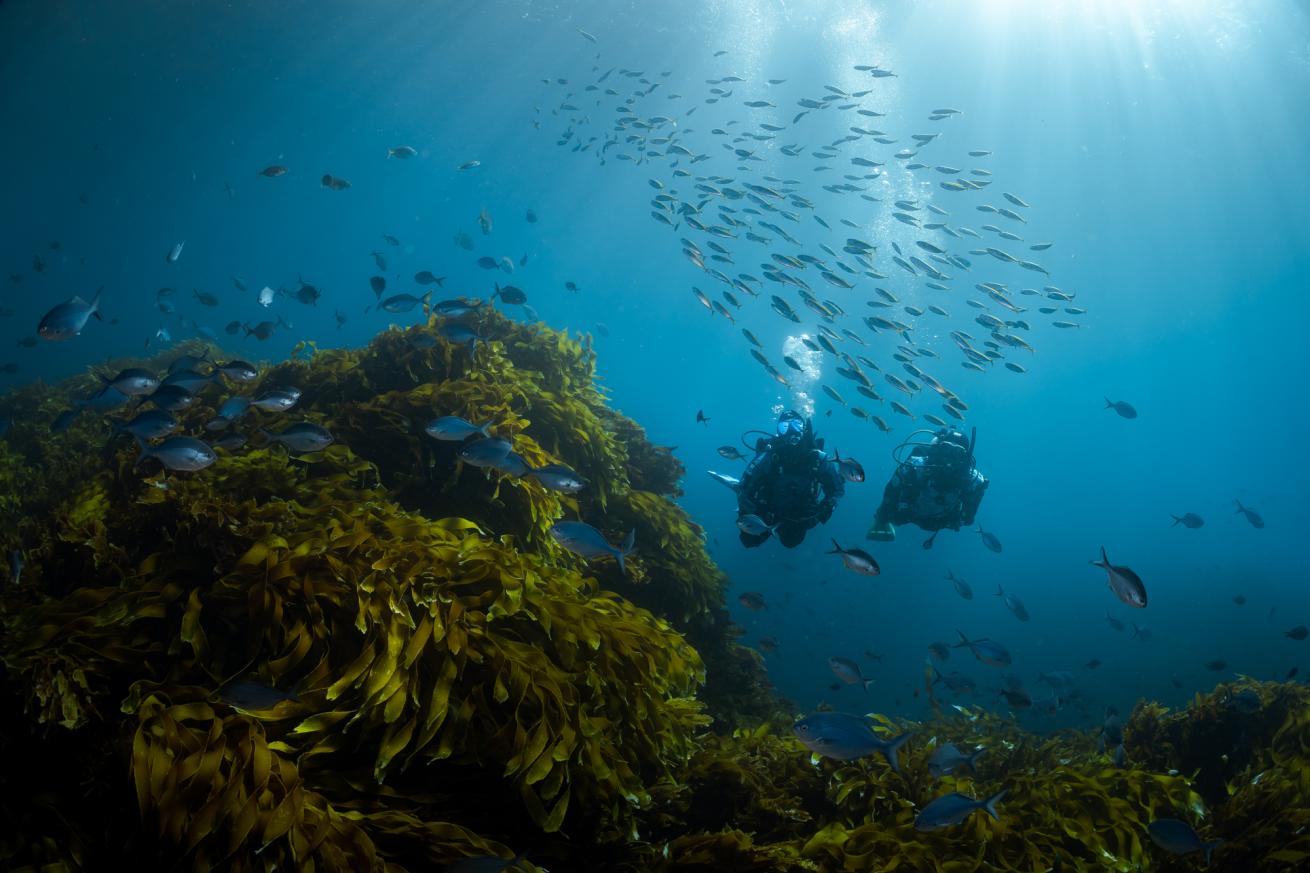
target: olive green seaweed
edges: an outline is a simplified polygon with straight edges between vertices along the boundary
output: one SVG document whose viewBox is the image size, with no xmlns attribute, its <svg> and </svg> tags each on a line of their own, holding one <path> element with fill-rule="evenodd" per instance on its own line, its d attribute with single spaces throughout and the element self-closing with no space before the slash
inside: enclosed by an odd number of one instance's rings
<svg viewBox="0 0 1310 873">
<path fill-rule="evenodd" d="M 870 716 L 880 735 L 914 732 L 896 774 L 880 756 L 843 763 L 814 756 L 792 734 L 793 709 L 771 692 L 761 655 L 741 645 L 724 605 L 728 581 L 706 553 L 705 533 L 675 501 L 684 470 L 670 449 L 652 444 L 639 425 L 608 406 L 589 341 L 480 308 L 465 323 L 486 340 L 469 349 L 443 340 L 439 320 L 383 332 L 362 349 L 301 348 L 247 385 L 208 386 L 181 416 L 185 433 L 200 434 L 224 397 L 293 384 L 303 392 L 294 412 L 239 421 L 251 444 L 197 473 L 163 473 L 89 409 L 58 435 L 49 426 L 61 412 L 100 388 L 98 374 L 123 365 L 162 370 L 181 353 L 216 359 L 221 350 L 193 342 L 152 359 L 122 359 L 55 385 L 29 384 L 0 397 L 0 415 L 16 423 L 0 443 L 0 544 L 27 557 L 22 582 L 0 588 L 0 868 L 19 870 L 102 870 L 105 857 L 143 869 L 389 871 L 440 869 L 458 859 L 526 857 L 517 869 L 565 871 L 921 871 L 925 873 L 1191 870 L 1198 861 L 1155 848 L 1145 830 L 1156 817 L 1185 818 L 1220 846 L 1212 870 L 1296 870 L 1310 862 L 1310 693 L 1303 685 L 1238 681 L 1173 712 L 1143 700 L 1125 725 L 1122 767 L 1091 731 L 1037 735 L 978 707 L 940 708 L 925 723 Z M 454 446 L 426 436 L 425 422 L 457 414 L 507 439 L 529 464 L 565 463 L 588 481 L 575 496 L 461 462 Z M 614 542 L 635 529 L 637 546 L 623 573 L 612 559 L 584 560 L 557 545 L 549 530 L 558 519 L 587 520 Z M 927 802 L 953 789 L 980 797 L 1005 789 L 998 822 L 979 812 L 954 828 L 920 833 L 914 819 Z M 337 439 L 326 451 L 294 456 L 255 432 L 301 419 L 325 425 Z M 976 770 L 932 780 L 926 761 L 938 743 L 987 747 Z"/>
</svg>

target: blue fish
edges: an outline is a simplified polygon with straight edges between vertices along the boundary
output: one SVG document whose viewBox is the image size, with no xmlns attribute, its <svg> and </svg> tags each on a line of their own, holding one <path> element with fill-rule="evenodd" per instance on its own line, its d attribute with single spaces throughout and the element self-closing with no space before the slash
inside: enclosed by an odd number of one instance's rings
<svg viewBox="0 0 1310 873">
<path fill-rule="evenodd" d="M 50 428 L 51 432 L 56 434 L 65 432 L 72 424 L 81 411 L 81 407 L 74 407 L 60 413 L 53 422 Z"/>
<path fill-rule="evenodd" d="M 900 773 L 897 751 L 914 735 L 910 731 L 889 740 L 883 740 L 873 732 L 871 724 L 862 717 L 836 712 L 819 712 L 806 717 L 795 723 L 794 729 L 798 737 L 805 746 L 815 753 L 838 760 L 853 760 L 878 752 L 882 753 L 893 771 Z"/>
<path fill-rule="evenodd" d="M 83 408 L 88 408 L 94 411 L 103 412 L 115 409 L 127 403 L 129 399 L 127 395 L 112 386 L 106 385 L 94 394 L 87 398 L 79 404 Z"/>
<path fill-rule="evenodd" d="M 954 792 L 938 797 L 921 810 L 915 821 L 916 829 L 922 831 L 934 830 L 958 824 L 962 822 L 975 811 L 980 809 L 986 812 L 994 819 L 1000 820 L 994 805 L 1004 798 L 1007 790 L 1003 790 L 983 800 L 976 800 L 958 792 Z"/>
<path fill-rule="evenodd" d="M 550 534 L 562 547 L 583 557 L 589 559 L 606 556 L 612 556 L 617 560 L 620 571 L 625 573 L 625 557 L 633 551 L 635 543 L 635 528 L 629 531 L 621 546 L 612 546 L 601 532 L 592 526 L 580 521 L 558 521 L 550 529 Z"/>
<path fill-rule="evenodd" d="M 586 480 L 575 471 L 563 464 L 549 464 L 542 467 L 530 470 L 526 475 L 537 480 L 547 489 L 569 494 L 576 494 L 586 487 Z"/>
<path fill-rule="evenodd" d="M 484 339 L 465 324 L 453 323 L 447 323 L 438 326 L 438 332 L 444 339 L 457 344 L 475 347 L 478 342 Z"/>
<path fill-rule="evenodd" d="M 252 680 L 242 680 L 228 685 L 220 692 L 219 697 L 235 709 L 246 711 L 259 711 L 272 709 L 284 701 L 294 701 L 298 698 L 292 693 L 284 692 Z"/>
<path fill-rule="evenodd" d="M 128 433 L 135 437 L 142 442 L 167 436 L 179 428 L 179 422 L 170 412 L 160 409 L 154 409 L 141 412 L 132 419 L 125 422 L 114 422 L 113 427 L 115 433 Z"/>
<path fill-rule="evenodd" d="M 507 439 L 496 437 L 487 437 L 463 445 L 458 452 L 460 459 L 473 466 L 482 467 L 495 467 L 507 457 L 512 451 L 512 444 Z"/>
<path fill-rule="evenodd" d="M 281 442 L 290 452 L 301 453 L 320 451 L 334 443 L 334 436 L 325 428 L 311 422 L 300 422 L 289 426 L 276 434 L 265 430 L 260 431 L 270 443 Z"/>
<path fill-rule="evenodd" d="M 214 463 L 217 457 L 212 448 L 202 441 L 186 436 L 172 436 L 156 447 L 144 447 L 135 465 L 140 466 L 147 458 L 154 458 L 160 461 L 166 469 L 178 471 L 197 471 L 202 470 Z"/>
<path fill-rule="evenodd" d="M 445 441 L 462 441 L 475 434 L 480 434 L 485 437 L 489 436 L 488 429 L 490 422 L 480 425 L 476 425 L 458 416 L 441 416 L 425 425 L 425 432 L 434 439 Z"/>
<path fill-rule="evenodd" d="M 935 778 L 948 774 L 960 766 L 966 766 L 972 771 L 976 772 L 975 761 L 986 749 L 978 749 L 968 755 L 964 754 L 952 743 L 947 742 L 937 747 L 929 759 L 928 766 L 929 774 Z"/>
<path fill-rule="evenodd" d="M 756 536 L 772 533 L 777 525 L 770 525 L 757 515 L 751 514 L 745 514 L 738 517 L 737 522 L 737 527 L 743 532 L 749 535 Z"/>
<path fill-rule="evenodd" d="M 44 339 L 51 341 L 66 341 L 80 334 L 92 314 L 99 320 L 104 320 L 98 311 L 103 285 L 89 303 L 78 296 L 55 306 L 44 315 L 38 325 L 38 334 Z"/>
<path fill-rule="evenodd" d="M 1174 854 L 1184 855 L 1196 851 L 1202 851 L 1205 866 L 1210 863 L 1212 851 L 1224 842 L 1223 840 L 1203 841 L 1193 828 L 1185 822 L 1176 819 L 1166 818 L 1151 822 L 1148 826 L 1148 833 L 1156 845 Z"/>
<path fill-rule="evenodd" d="M 222 403 L 218 410 L 218 416 L 230 422 L 234 422 L 247 413 L 251 405 L 251 399 L 240 395 L 229 398 Z"/>
<path fill-rule="evenodd" d="M 990 666 L 1001 667 L 1008 667 L 1012 662 L 1011 655 L 1005 647 L 999 643 L 986 638 L 982 638 L 970 641 L 963 632 L 956 630 L 962 641 L 956 644 L 952 648 L 968 647 L 979 661 Z"/>
</svg>

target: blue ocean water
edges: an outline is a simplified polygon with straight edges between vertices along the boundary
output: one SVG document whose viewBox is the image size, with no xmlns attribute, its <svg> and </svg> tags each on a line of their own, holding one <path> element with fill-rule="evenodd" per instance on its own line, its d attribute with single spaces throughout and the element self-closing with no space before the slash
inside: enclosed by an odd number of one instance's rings
<svg viewBox="0 0 1310 873">
<path fill-rule="evenodd" d="M 233 354 L 275 361 L 300 341 L 349 346 L 421 315 L 369 312 L 375 250 L 387 260 L 388 293 L 414 290 L 417 270 L 447 277 L 439 295 L 490 295 L 493 280 L 517 284 L 545 323 L 592 334 L 612 401 L 687 465 L 683 505 L 706 530 L 712 554 L 733 580 L 731 607 L 748 643 L 773 635 L 780 646 L 764 656 L 777 689 L 806 709 L 821 702 L 920 716 L 926 644 L 963 633 L 1003 640 L 1035 695 L 1042 671 L 1073 670 L 1081 699 L 1055 716 L 1021 714 L 1035 728 L 1081 722 L 1145 696 L 1175 704 L 1235 672 L 1272 679 L 1307 663 L 1305 646 L 1282 633 L 1310 620 L 1305 556 L 1308 416 L 1302 398 L 1310 243 L 1310 28 L 1306 3 L 1270 2 L 690 3 L 6 3 L 0 6 L 5 231 L 0 360 L 20 366 L 2 384 L 57 379 L 101 362 L 211 330 Z M 1005 544 L 995 555 L 972 532 L 943 533 L 929 552 L 911 527 L 892 545 L 863 541 L 897 445 L 919 425 L 880 407 L 889 435 L 820 394 L 819 383 L 855 396 L 829 355 L 808 392 L 792 393 L 760 370 L 738 328 L 749 327 L 779 367 L 787 338 L 813 333 L 818 322 L 789 289 L 769 284 L 728 323 L 696 303 L 693 285 L 716 297 L 723 287 L 681 254 L 680 236 L 725 245 L 740 271 L 756 274 L 771 252 L 820 254 L 852 235 L 876 245 L 886 283 L 860 276 L 849 292 L 802 273 L 821 298 L 838 300 L 884 370 L 901 338 L 859 326 L 879 284 L 910 304 L 941 303 L 950 319 L 918 318 L 912 340 L 941 357 L 921 364 L 967 401 L 979 466 L 992 482 L 977 519 Z M 831 521 L 790 552 L 772 542 L 748 552 L 737 542 L 733 496 L 702 471 L 736 469 L 715 452 L 792 406 L 809 412 L 826 445 L 863 462 L 869 481 L 851 485 Z M 692 173 L 781 185 L 812 202 L 795 223 L 774 216 L 801 244 L 721 239 L 651 220 L 652 178 L 694 202 L 693 179 L 674 176 L 674 164 Z M 891 218 L 896 198 L 940 206 L 953 227 L 993 223 L 1054 247 L 1038 256 L 1050 280 L 980 256 L 943 293 L 891 265 L 891 246 L 928 238 L 959 252 L 996 242 L 932 235 Z M 966 302 L 979 280 L 1074 292 L 1080 328 L 1060 330 L 1030 311 L 1032 351 L 1004 350 L 1028 372 L 962 370 L 950 329 L 985 337 Z M 660 85 L 634 111 L 671 117 L 680 142 L 709 160 L 644 156 L 621 134 L 602 165 L 597 152 L 640 78 Z M 71 343 L 20 346 L 52 304 L 103 287 L 104 317 Z M 1151 605 L 1130 613 L 1089 563 L 1102 547 L 1145 579 Z M 886 162 L 868 189 L 882 204 L 823 189 L 851 171 L 852 154 Z M 883 568 L 877 579 L 851 575 L 826 551 L 832 541 L 869 547 Z M 936 164 L 989 169 L 995 186 L 981 193 L 943 191 Z M 794 121 L 799 99 L 823 100 L 827 87 L 872 93 L 856 101 L 882 118 L 829 107 Z M 948 667 L 977 677 L 983 705 L 1000 707 L 998 674 L 955 650 Z M 874 686 L 832 691 L 828 657 L 860 659 Z M 886 131 L 897 144 L 843 143 L 832 161 L 811 156 L 860 124 Z M 1023 226 L 974 211 L 1009 190 L 1030 204 Z M 295 291 L 299 276 L 324 291 L 315 306 L 282 295 L 266 310 L 254 298 L 263 285 Z M 763 122 L 784 128 L 773 138 L 739 143 L 761 160 L 738 161 L 722 144 Z M 891 156 L 917 133 L 940 133 L 912 172 Z M 223 326 L 281 317 L 287 324 L 264 343 Z M 1020 624 L 991 593 L 998 584 L 1024 599 L 1032 620 Z M 527 256 L 512 276 L 479 268 L 475 259 Z M 1105 613 L 1151 630 L 1145 643 L 1109 627 Z M 797 305 L 800 326 L 768 310 L 773 292 Z M 1104 397 L 1132 402 L 1141 417 L 1127 421 L 1104 408 Z M 761 591 L 771 609 L 749 612 L 734 597 Z M 1269 522 L 1257 530 L 1235 513 L 1238 498 Z M 948 568 L 974 587 L 968 603 L 945 581 Z M 176 287 L 174 314 L 156 308 L 159 287 Z M 1170 526 L 1184 511 L 1204 517 L 1201 530 Z M 341 192 L 319 185 L 324 173 L 351 181 Z M 410 161 L 386 157 L 400 144 L 419 151 Z M 918 415 L 937 408 L 921 395 L 907 403 Z M 874 79 L 854 65 L 875 65 L 896 75 Z M 218 307 L 202 306 L 193 288 L 218 296 Z M 289 168 L 276 179 L 256 174 L 271 164 Z M 930 122 L 938 106 L 962 112 Z M 711 86 L 733 92 L 713 104 Z"/>
</svg>

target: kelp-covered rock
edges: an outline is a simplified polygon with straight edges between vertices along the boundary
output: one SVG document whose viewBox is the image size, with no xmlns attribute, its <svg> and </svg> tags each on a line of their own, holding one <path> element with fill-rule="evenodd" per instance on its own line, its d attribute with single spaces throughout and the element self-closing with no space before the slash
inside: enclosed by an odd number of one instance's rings
<svg viewBox="0 0 1310 873">
<path fill-rule="evenodd" d="M 475 325 L 486 341 L 473 350 L 439 340 L 433 326 L 385 333 L 365 350 L 326 352 L 273 367 L 254 385 L 207 389 L 180 417 L 188 433 L 200 433 L 225 395 L 293 384 L 303 392 L 294 413 L 258 422 L 273 429 L 302 418 L 329 427 L 338 441 L 322 453 L 297 457 L 260 440 L 193 475 L 134 469 L 136 450 L 89 411 L 52 437 L 50 421 L 94 388 L 90 375 L 52 389 L 33 385 L 0 403 L 18 423 L 0 446 L 0 518 L 29 565 L 20 585 L 5 591 L 5 682 L 8 746 L 39 748 L 57 734 L 122 757 L 139 823 L 117 822 L 141 856 L 208 866 L 361 869 L 411 861 L 422 866 L 489 851 L 479 837 L 438 850 L 421 838 L 378 834 L 377 816 L 408 815 L 422 833 L 446 820 L 525 841 L 563 830 L 576 837 L 626 832 L 653 785 L 674 776 L 709 719 L 695 695 L 704 680 L 703 660 L 665 616 L 686 627 L 722 627 L 723 576 L 705 555 L 700 532 L 668 498 L 681 467 L 603 402 L 589 349 L 564 335 L 487 313 Z M 424 423 L 446 413 L 487 424 L 531 464 L 565 463 L 586 477 L 589 487 L 575 497 L 461 463 L 453 447 L 425 436 Z M 640 539 L 626 579 L 610 561 L 588 563 L 557 545 L 547 531 L 560 518 L 582 518 L 615 538 L 637 526 Z M 5 856 L 16 864 L 48 861 L 36 848 L 75 844 L 37 832 L 5 835 Z M 253 713 L 232 690 L 244 685 L 287 698 Z M 666 494 L 631 487 L 629 451 L 657 464 L 632 477 Z M 78 779 L 54 763 L 44 779 L 71 791 Z M 649 610 L 612 589 L 642 590 Z M 412 857 L 386 857 L 382 846 L 400 843 Z"/>
</svg>

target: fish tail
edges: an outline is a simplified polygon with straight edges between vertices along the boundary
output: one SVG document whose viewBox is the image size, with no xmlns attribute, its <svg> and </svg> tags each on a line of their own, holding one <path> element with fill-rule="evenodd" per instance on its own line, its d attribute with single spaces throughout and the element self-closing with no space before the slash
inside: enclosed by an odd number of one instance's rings
<svg viewBox="0 0 1310 873">
<path fill-rule="evenodd" d="M 104 286 L 100 286 L 90 302 L 90 314 L 97 318 L 97 320 L 104 321 L 99 311 L 100 301 Z"/>
<path fill-rule="evenodd" d="M 981 808 L 991 816 L 995 820 L 999 820 L 999 816 L 995 806 L 998 803 L 1003 799 L 1008 792 L 1008 789 L 1002 789 L 1001 791 L 984 800 Z"/>
<path fill-rule="evenodd" d="M 825 552 L 825 554 L 839 554 L 843 551 L 841 547 L 837 541 L 833 537 L 832 541 L 834 548 Z"/>
<path fill-rule="evenodd" d="M 867 679 L 863 679 L 862 682 L 863 689 L 867 695 L 870 687 L 876 680 L 872 678 Z"/>
<path fill-rule="evenodd" d="M 1113 403 L 1105 396 L 1105 408 L 1113 408 Z"/>
<path fill-rule="evenodd" d="M 891 740 L 884 749 L 884 754 L 893 772 L 900 773 L 900 767 L 897 755 L 898 750 L 914 736 L 914 732 L 907 732 Z"/>
<path fill-rule="evenodd" d="M 1004 597 L 1003 587 L 998 583 L 997 585 L 997 589 L 993 596 Z"/>
<path fill-rule="evenodd" d="M 1240 502 L 1240 500 L 1235 498 L 1235 502 L 1238 507 L 1234 514 L 1238 514 L 1243 512 L 1245 508 L 1243 506 Z"/>
<path fill-rule="evenodd" d="M 1211 856 L 1214 850 L 1226 841 L 1220 839 L 1201 844 L 1201 850 L 1203 854 L 1204 863 L 1207 867 L 1211 860 Z"/>
<path fill-rule="evenodd" d="M 1182 521 L 1181 517 L 1175 516 L 1174 517 L 1171 513 L 1171 517 L 1175 520 L 1172 526 L 1177 526 Z"/>
<path fill-rule="evenodd" d="M 973 754 L 968 756 L 964 759 L 964 763 L 974 772 L 977 773 L 975 761 L 987 750 L 984 747 L 976 750 Z"/>
<path fill-rule="evenodd" d="M 961 640 L 961 642 L 952 646 L 956 648 L 970 646 L 971 642 L 967 636 L 961 631 L 957 629 L 957 633 Z"/>
<path fill-rule="evenodd" d="M 628 532 L 621 546 L 617 551 L 616 556 L 620 571 L 626 575 L 625 562 L 625 557 L 633 551 L 635 546 L 635 527 Z"/>
</svg>

